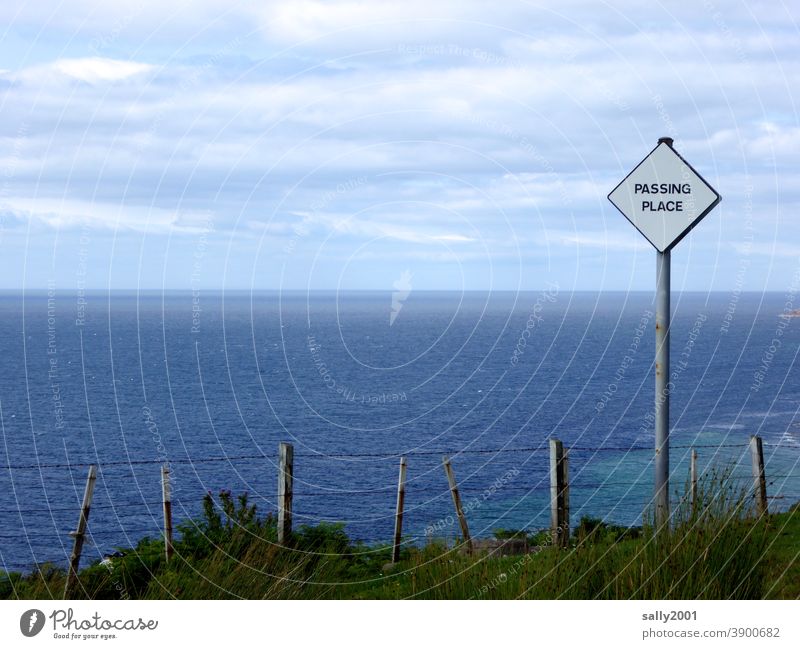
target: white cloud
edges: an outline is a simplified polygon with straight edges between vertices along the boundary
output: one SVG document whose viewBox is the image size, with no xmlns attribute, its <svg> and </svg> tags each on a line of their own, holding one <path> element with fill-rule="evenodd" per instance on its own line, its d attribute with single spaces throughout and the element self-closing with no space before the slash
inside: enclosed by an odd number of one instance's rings
<svg viewBox="0 0 800 649">
<path fill-rule="evenodd" d="M 737 242 L 729 245 L 741 256 L 757 255 L 771 258 L 780 257 L 794 259 L 800 261 L 800 245 L 794 245 L 779 241 L 775 241 L 771 243 Z"/>
<path fill-rule="evenodd" d="M 343 45 L 350 47 L 381 47 L 396 39 L 404 40 L 408 39 L 458 37 L 469 31 L 491 31 L 503 17 L 521 13 L 521 7 L 495 5 L 489 13 L 486 6 L 478 0 L 439 0 L 435 3 L 424 0 L 407 0 L 401 3 L 390 0 L 371 0 L 367 1 L 343 0 L 328 2 L 321 0 L 297 0 L 290 2 L 273 0 L 260 5 L 256 11 L 269 38 L 290 45 L 300 44 L 338 49 Z"/>
<path fill-rule="evenodd" d="M 596 232 L 583 234 L 577 233 L 568 233 L 548 232 L 549 238 L 552 242 L 570 246 L 577 246 L 581 248 L 595 248 L 614 252 L 619 251 L 643 251 L 653 249 L 647 243 L 638 240 L 638 236 L 620 236 L 605 232 Z"/>
<path fill-rule="evenodd" d="M 376 216 L 371 219 L 366 217 L 360 217 L 345 213 L 321 213 L 317 212 L 312 214 L 303 214 L 308 222 L 322 226 L 323 230 L 340 234 L 346 234 L 366 239 L 388 238 L 398 241 L 420 244 L 434 244 L 439 242 L 454 243 L 468 243 L 475 242 L 474 238 L 460 233 L 448 232 L 443 232 L 441 226 L 434 223 L 423 226 L 412 227 L 408 224 L 400 223 L 381 216 Z"/>
<path fill-rule="evenodd" d="M 154 12 L 154 2 L 47 1 L 0 7 L 0 16 L 21 39 L 32 27 L 42 29 L 30 60 L 0 61 L 4 98 L 0 106 L 0 202 L 44 227 L 66 228 L 85 223 L 105 229 L 189 232 L 213 209 L 216 236 L 239 231 L 277 241 L 293 234 L 291 215 L 310 214 L 317 219 L 303 241 L 313 250 L 333 231 L 343 254 L 374 237 L 393 242 L 397 254 L 437 255 L 449 243 L 468 259 L 483 246 L 498 258 L 516 254 L 515 246 L 554 246 L 564 258 L 586 249 L 632 252 L 649 248 L 609 206 L 605 194 L 651 149 L 659 135 L 674 134 L 684 154 L 724 196 L 714 227 L 697 228 L 691 240 L 709 244 L 741 239 L 744 209 L 750 209 L 758 228 L 787 242 L 800 237 L 800 229 L 788 216 L 800 200 L 800 182 L 785 171 L 797 162 L 800 140 L 794 89 L 800 86 L 800 54 L 790 16 L 762 15 L 757 23 L 743 7 L 730 7 L 720 19 L 708 6 L 644 7 L 630 0 L 610 6 L 572 0 L 551 3 L 411 2 L 297 2 L 233 3 L 205 1 Z M 367 179 L 345 192 L 335 190 L 355 178 Z M 786 258 L 786 243 L 765 253 Z M 747 183 L 754 185 L 748 199 L 741 195 Z"/>
<path fill-rule="evenodd" d="M 196 233 L 206 229 L 212 217 L 211 212 L 204 210 L 168 209 L 151 206 L 117 204 L 65 199 L 37 198 L 28 199 L 11 198 L 4 201 L 4 207 L 18 218 L 37 222 L 56 229 L 67 229 L 87 225 L 92 228 L 131 230 L 156 233 Z"/>
<path fill-rule="evenodd" d="M 75 79 L 90 83 L 122 80 L 152 70 L 153 66 L 132 61 L 124 61 L 95 57 L 76 59 L 64 59 L 58 60 L 52 64 L 53 68 L 59 72 Z"/>
<path fill-rule="evenodd" d="M 140 62 L 97 57 L 85 57 L 81 58 L 63 58 L 44 64 L 38 64 L 27 67 L 15 72 L 8 70 L 0 70 L 0 77 L 10 82 L 22 82 L 25 86 L 45 90 L 47 85 L 57 81 L 78 81 L 89 84 L 99 84 L 116 82 L 134 78 L 154 70 L 155 66 Z M 44 99 L 48 98 L 46 93 Z"/>
</svg>

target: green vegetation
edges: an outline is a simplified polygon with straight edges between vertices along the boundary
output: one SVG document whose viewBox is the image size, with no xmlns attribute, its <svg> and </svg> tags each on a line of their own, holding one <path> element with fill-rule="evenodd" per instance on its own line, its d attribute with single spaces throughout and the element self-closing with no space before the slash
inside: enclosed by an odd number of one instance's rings
<svg viewBox="0 0 800 649">
<path fill-rule="evenodd" d="M 656 599 L 797 598 L 800 594 L 800 506 L 786 513 L 755 519 L 745 506 L 749 498 L 728 488 L 721 478 L 701 489 L 698 507 L 679 506 L 671 534 L 658 534 L 649 526 L 631 529 L 608 525 L 596 519 L 583 519 L 575 529 L 570 549 L 549 546 L 549 534 L 499 530 L 499 538 L 528 537 L 531 553 L 519 556 L 470 555 L 435 541 L 422 548 L 405 548 L 400 564 L 390 565 L 390 547 L 352 544 L 339 525 L 328 524 L 298 528 L 288 548 L 276 545 L 276 522 L 272 515 L 260 517 L 245 495 L 234 498 L 228 491 L 220 494 L 216 504 L 210 495 L 205 498 L 203 519 L 181 525 L 173 560 L 166 564 L 162 540 L 145 538 L 110 565 L 96 563 L 80 571 L 82 596 L 99 599 L 136 598 L 439 598 Z M 0 576 L 0 598 L 60 598 L 64 586 L 65 570 L 45 564 L 29 575 L 14 573 Z"/>
</svg>

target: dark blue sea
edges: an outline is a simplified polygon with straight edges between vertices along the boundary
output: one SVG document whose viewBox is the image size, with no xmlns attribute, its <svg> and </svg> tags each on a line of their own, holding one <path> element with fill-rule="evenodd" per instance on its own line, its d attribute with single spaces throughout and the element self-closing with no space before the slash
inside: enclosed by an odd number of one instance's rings
<svg viewBox="0 0 800 649">
<path fill-rule="evenodd" d="M 451 293 L 433 292 L 81 293 L 56 290 L 1 295 L 0 306 L 0 568 L 17 571 L 44 561 L 66 562 L 89 463 L 99 465 L 84 565 L 147 534 L 158 537 L 161 526 L 160 464 L 170 464 L 176 518 L 198 514 L 204 493 L 247 492 L 261 512 L 275 511 L 278 443 L 295 444 L 295 525 L 342 521 L 351 537 L 375 543 L 391 539 L 399 456 L 409 457 L 404 532 L 410 542 L 458 535 L 441 455 L 450 455 L 474 537 L 489 536 L 498 528 L 539 529 L 548 526 L 548 439 L 557 438 L 570 448 L 572 524 L 585 515 L 628 524 L 641 522 L 652 492 L 654 304 L 648 293 L 575 293 L 553 286 L 535 292 Z M 675 294 L 672 299 L 672 492 L 684 489 L 690 447 L 697 446 L 701 468 L 728 467 L 745 487 L 750 473 L 749 436 L 763 437 L 771 508 L 782 509 L 800 498 L 800 374 L 796 362 L 800 344 L 800 319 L 782 316 L 796 307 L 793 294 Z"/>
</svg>

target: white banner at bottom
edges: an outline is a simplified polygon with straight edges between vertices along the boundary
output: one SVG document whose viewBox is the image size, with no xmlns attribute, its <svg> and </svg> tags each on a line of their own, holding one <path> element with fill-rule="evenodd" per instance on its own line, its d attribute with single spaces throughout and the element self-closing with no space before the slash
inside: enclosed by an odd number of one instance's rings
<svg viewBox="0 0 800 649">
<path fill-rule="evenodd" d="M 600 642 L 616 648 L 672 645 L 690 646 L 800 647 L 800 603 L 796 601 L 667 601 L 493 601 L 473 602 L 443 601 L 360 602 L 340 601 L 8 601 L 0 603 L 0 634 L 4 646 L 102 646 L 146 648 L 220 644 L 224 646 L 311 646 L 315 643 L 353 648 L 387 648 L 430 647 L 439 642 L 462 648 L 485 648 L 509 645 L 532 646 L 554 641 L 566 646 Z"/>
</svg>

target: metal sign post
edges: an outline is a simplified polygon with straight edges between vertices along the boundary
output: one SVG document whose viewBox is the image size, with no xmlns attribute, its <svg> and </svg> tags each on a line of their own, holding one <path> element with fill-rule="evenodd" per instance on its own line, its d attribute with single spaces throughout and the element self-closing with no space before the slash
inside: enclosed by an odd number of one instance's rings
<svg viewBox="0 0 800 649">
<path fill-rule="evenodd" d="M 657 252 L 656 283 L 656 313 L 655 318 L 656 336 L 655 363 L 656 385 L 655 418 L 655 480 L 654 491 L 656 524 L 659 529 L 669 520 L 670 507 L 669 500 L 669 422 L 670 330 L 670 273 L 671 251 Z"/>
<path fill-rule="evenodd" d="M 654 495 L 656 526 L 659 530 L 667 526 L 671 516 L 669 493 L 669 402 L 671 385 L 669 352 L 670 336 L 670 265 L 671 249 L 720 202 L 721 197 L 673 148 L 673 140 L 667 136 L 659 139 L 657 146 L 607 197 L 657 250 L 656 278 L 655 439 L 655 465 Z"/>
</svg>

